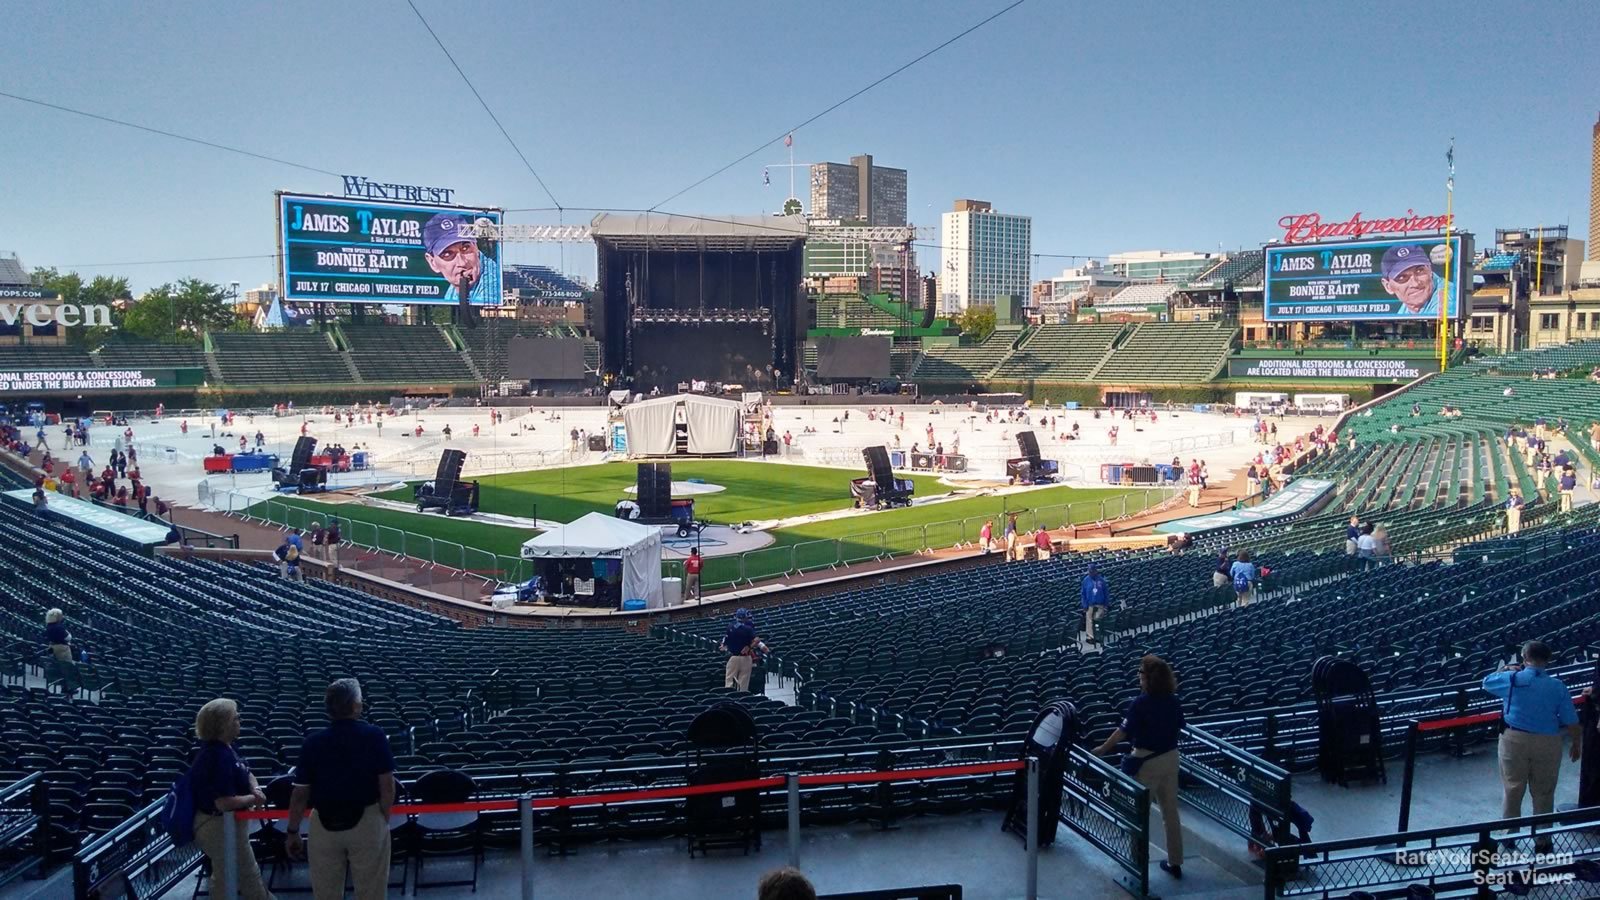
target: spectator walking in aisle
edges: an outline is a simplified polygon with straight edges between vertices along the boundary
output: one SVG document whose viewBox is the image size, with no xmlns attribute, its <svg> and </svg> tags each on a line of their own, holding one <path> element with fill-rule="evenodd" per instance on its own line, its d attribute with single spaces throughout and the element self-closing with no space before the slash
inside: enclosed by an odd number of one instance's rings
<svg viewBox="0 0 1600 900">
<path fill-rule="evenodd" d="M 1179 739 L 1185 720 L 1181 702 L 1176 695 L 1177 683 L 1170 664 L 1152 653 L 1141 658 L 1139 671 L 1140 693 L 1129 705 L 1119 726 L 1094 752 L 1100 756 L 1110 755 L 1121 741 L 1127 740 L 1133 749 L 1122 760 L 1122 769 L 1148 789 L 1148 796 L 1159 804 L 1164 826 L 1166 859 L 1159 867 L 1174 878 L 1182 878 L 1183 836 L 1178 806 L 1179 768 Z"/>
<path fill-rule="evenodd" d="M 347 868 L 354 888 L 354 900 L 381 900 L 386 897 L 391 855 L 391 842 L 388 819 L 396 794 L 394 762 L 387 737 L 378 727 L 358 721 L 364 708 L 360 683 L 352 677 L 334 681 L 326 691 L 325 702 L 331 725 L 305 738 L 294 776 L 287 827 L 286 851 L 292 859 L 304 858 L 307 851 L 300 838 L 300 825 L 309 806 L 315 810 L 310 827 L 310 876 L 314 900 L 343 900 Z"/>
<path fill-rule="evenodd" d="M 1253 600 L 1259 576 L 1256 565 L 1252 561 L 1252 556 L 1250 550 L 1241 550 L 1230 567 L 1229 576 L 1236 594 L 1236 602 L 1239 607 L 1248 606 Z"/>
<path fill-rule="evenodd" d="M 806 877 L 796 869 L 785 867 L 770 872 L 762 877 L 758 885 L 758 900 L 816 900 L 817 896 L 815 889 Z"/>
<path fill-rule="evenodd" d="M 1003 534 L 1007 561 L 1013 560 L 1017 558 L 1018 537 L 1017 514 L 1010 514 L 1007 519 Z"/>
<path fill-rule="evenodd" d="M 725 687 L 735 689 L 740 692 L 747 692 L 756 654 L 767 650 L 766 646 L 757 635 L 753 615 L 750 610 L 742 608 L 736 611 L 735 620 L 726 632 L 721 644 L 721 649 L 730 655 L 725 667 Z"/>
<path fill-rule="evenodd" d="M 266 798 L 255 777 L 232 747 L 240 735 L 241 721 L 236 701 L 219 697 L 205 704 L 196 715 L 195 734 L 202 744 L 189 770 L 193 808 L 193 840 L 210 861 L 210 896 L 232 897 L 224 863 L 225 845 L 223 814 L 264 805 Z M 248 823 L 240 820 L 235 827 L 235 854 L 238 876 L 238 897 L 242 900 L 272 900 L 273 896 L 264 884 L 258 864 L 250 845 Z"/>
<path fill-rule="evenodd" d="M 1551 657 L 1550 647 L 1535 639 L 1522 645 L 1519 663 L 1504 665 L 1483 679 L 1482 689 L 1501 700 L 1505 728 L 1499 739 L 1499 765 L 1504 790 L 1501 818 L 1521 817 L 1523 793 L 1532 793 L 1532 815 L 1554 812 L 1554 796 L 1560 772 L 1561 733 L 1564 729 L 1570 736 L 1569 756 L 1574 763 L 1581 758 L 1582 734 L 1569 691 L 1560 679 L 1545 672 Z M 1543 838 L 1540 852 L 1548 852 L 1548 838 Z"/>
<path fill-rule="evenodd" d="M 59 608 L 51 608 L 46 614 L 45 641 L 52 656 L 58 663 L 70 664 L 74 658 L 71 646 L 71 635 L 64 619 L 64 612 Z"/>
<path fill-rule="evenodd" d="M 1219 551 L 1213 572 L 1213 588 L 1219 588 L 1226 587 L 1231 581 L 1231 568 L 1233 560 L 1228 548 L 1224 547 Z"/>
<path fill-rule="evenodd" d="M 1575 472 L 1572 468 L 1568 467 L 1563 469 L 1559 479 L 1559 512 L 1570 512 L 1573 508 L 1573 501 L 1577 480 Z"/>
<path fill-rule="evenodd" d="M 1352 515 L 1346 527 L 1344 548 L 1346 556 L 1355 556 L 1359 548 L 1359 539 L 1361 535 L 1361 524 L 1358 515 Z"/>
<path fill-rule="evenodd" d="M 1080 592 L 1081 597 L 1080 604 L 1084 617 L 1083 629 L 1086 643 L 1094 644 L 1098 642 L 1095 631 L 1095 623 L 1105 615 L 1109 602 L 1109 592 L 1105 578 L 1099 571 L 1096 564 L 1090 563 L 1082 580 Z"/>
<path fill-rule="evenodd" d="M 690 554 L 684 561 L 685 581 L 684 587 L 686 599 L 692 599 L 698 602 L 701 598 L 701 573 L 703 566 L 703 559 L 700 554 L 699 547 L 691 548 Z"/>
<path fill-rule="evenodd" d="M 1361 533 L 1357 540 L 1357 557 L 1363 561 L 1363 568 L 1369 568 L 1374 565 L 1377 554 L 1377 541 L 1374 535 L 1375 528 L 1372 523 L 1366 523 L 1361 528 Z"/>
<path fill-rule="evenodd" d="M 993 525 L 992 520 L 986 520 L 980 529 L 979 542 L 983 553 L 987 554 L 991 552 L 993 548 L 992 533 Z"/>
</svg>

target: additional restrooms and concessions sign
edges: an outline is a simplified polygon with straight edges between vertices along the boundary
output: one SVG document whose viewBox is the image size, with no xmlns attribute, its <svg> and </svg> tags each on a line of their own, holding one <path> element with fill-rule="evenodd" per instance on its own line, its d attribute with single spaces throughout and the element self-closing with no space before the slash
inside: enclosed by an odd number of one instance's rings
<svg viewBox="0 0 1600 900">
<path fill-rule="evenodd" d="M 45 392 L 90 392 L 149 389 L 202 384 L 204 379 L 204 370 L 197 368 L 163 369 L 86 369 L 43 371 L 0 371 L 0 395 L 7 394 Z"/>
<path fill-rule="evenodd" d="M 1371 357 L 1322 358 L 1304 357 L 1261 358 L 1230 358 L 1228 377 L 1238 379 L 1348 379 L 1378 382 L 1407 381 L 1439 371 L 1438 359 L 1420 358 L 1390 359 Z"/>
<path fill-rule="evenodd" d="M 1303 243 L 1317 241 L 1347 239 L 1356 240 L 1375 235 L 1414 235 L 1443 233 L 1446 226 L 1446 216 L 1418 215 L 1409 208 L 1404 216 L 1364 220 L 1360 211 L 1343 221 L 1324 223 L 1319 213 L 1305 213 L 1282 216 L 1277 224 L 1284 229 L 1283 243 Z"/>
<path fill-rule="evenodd" d="M 499 242 L 462 236 L 463 226 L 483 221 L 500 225 L 501 210 L 332 198 L 281 193 L 277 194 L 283 296 L 288 301 L 387 303 L 398 304 L 457 304 L 464 296 L 471 305 L 496 306 L 502 302 Z"/>
<path fill-rule="evenodd" d="M 1311 244 L 1271 245 L 1265 248 L 1264 316 L 1269 321 L 1391 320 L 1439 318 L 1441 306 L 1447 305 L 1446 315 L 1454 318 L 1460 309 L 1462 263 L 1466 260 L 1467 235 L 1451 236 L 1450 281 L 1445 282 L 1446 243 L 1442 237 Z"/>
</svg>

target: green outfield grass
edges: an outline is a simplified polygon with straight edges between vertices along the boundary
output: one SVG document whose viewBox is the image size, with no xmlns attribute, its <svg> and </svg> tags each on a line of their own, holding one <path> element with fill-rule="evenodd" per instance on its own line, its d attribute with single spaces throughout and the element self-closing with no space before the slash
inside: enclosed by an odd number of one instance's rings
<svg viewBox="0 0 1600 900">
<path fill-rule="evenodd" d="M 774 576 L 796 569 L 811 570 L 836 564 L 975 541 L 983 521 L 992 519 L 997 540 L 1008 514 L 1018 513 L 1020 529 L 1055 528 L 1137 512 L 1159 501 L 1158 494 L 1141 490 L 1057 486 L 1006 495 L 964 498 L 900 509 L 848 515 L 774 530 L 770 547 L 737 556 L 708 558 L 704 576 L 707 586 Z M 460 554 L 454 543 L 487 554 L 516 558 L 520 545 L 537 531 L 416 513 L 346 504 L 333 505 L 306 498 L 286 498 L 252 507 L 252 514 L 301 527 L 316 517 L 334 515 L 346 520 L 345 537 L 355 542 L 452 564 Z M 726 492 L 697 498 L 696 515 L 725 525 L 755 518 L 789 517 L 850 507 L 845 482 L 851 475 L 845 470 L 773 464 L 694 461 L 673 464 L 676 480 L 697 477 L 729 488 Z M 539 518 L 569 521 L 591 510 L 609 513 L 637 473 L 632 465 L 610 464 L 569 469 L 518 473 L 481 479 L 483 511 L 532 516 L 537 501 Z M 936 496 L 950 490 L 931 476 L 916 476 L 919 496 Z M 379 495 L 404 502 L 412 498 L 408 488 Z M 481 561 L 473 569 L 510 568 Z M 402 545 L 401 531 L 417 535 Z"/>
<path fill-rule="evenodd" d="M 723 492 L 696 497 L 695 516 L 719 524 L 799 516 L 851 507 L 848 481 L 862 473 L 842 469 L 772 463 L 705 460 L 672 462 L 673 480 L 698 479 L 727 488 Z M 630 496 L 623 491 L 636 482 L 636 464 L 621 462 L 513 473 L 479 478 L 481 511 L 568 523 L 593 510 L 610 515 L 618 501 Z M 950 491 L 937 477 L 913 474 L 917 496 L 936 496 Z M 409 503 L 413 495 L 409 486 L 379 494 L 384 498 Z"/>
</svg>

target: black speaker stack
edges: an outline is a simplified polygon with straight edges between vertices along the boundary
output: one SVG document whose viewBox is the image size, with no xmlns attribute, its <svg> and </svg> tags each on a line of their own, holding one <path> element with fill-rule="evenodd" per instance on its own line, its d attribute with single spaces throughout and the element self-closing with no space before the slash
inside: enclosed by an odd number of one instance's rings
<svg viewBox="0 0 1600 900">
<path fill-rule="evenodd" d="M 672 490 L 671 463 L 639 463 L 638 467 L 637 482 L 637 499 L 640 509 L 640 517 L 644 519 L 667 519 L 671 517 Z"/>
<path fill-rule="evenodd" d="M 1041 457 L 1039 446 L 1035 434 L 1031 431 L 1021 431 L 1015 436 L 1021 456 L 1029 461 L 1035 469 L 1039 468 L 1038 462 Z"/>
<path fill-rule="evenodd" d="M 1016 436 L 1020 456 L 1007 461 L 1007 475 L 1016 484 L 1035 484 L 1051 482 L 1056 479 L 1059 467 L 1056 460 L 1043 460 L 1035 434 L 1031 430 L 1019 432 Z"/>
<path fill-rule="evenodd" d="M 851 492 L 864 506 L 875 508 L 882 506 L 905 506 L 910 504 L 914 489 L 914 481 L 895 479 L 887 448 L 882 446 L 863 447 L 863 456 L 868 474 L 866 478 L 852 480 Z"/>
<path fill-rule="evenodd" d="M 467 452 L 456 449 L 447 449 L 442 452 L 433 481 L 417 485 L 413 491 L 419 513 L 431 509 L 441 510 L 446 516 L 469 515 L 477 511 L 479 503 L 479 484 L 475 481 L 463 482 L 460 478 Z"/>
</svg>

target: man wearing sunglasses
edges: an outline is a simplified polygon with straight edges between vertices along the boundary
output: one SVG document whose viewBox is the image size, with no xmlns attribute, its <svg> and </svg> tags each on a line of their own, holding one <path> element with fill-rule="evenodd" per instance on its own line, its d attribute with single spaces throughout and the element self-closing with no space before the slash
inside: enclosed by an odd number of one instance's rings
<svg viewBox="0 0 1600 900">
<path fill-rule="evenodd" d="M 1400 315 L 1437 317 L 1447 289 L 1443 278 L 1434 272 L 1429 254 L 1419 245 L 1393 245 L 1384 254 L 1381 261 L 1381 282 L 1385 290 L 1399 300 L 1401 305 Z"/>
<path fill-rule="evenodd" d="M 498 305 L 501 301 L 498 262 L 479 253 L 475 240 L 460 235 L 460 229 L 469 222 L 465 217 L 440 212 L 428 220 L 423 229 L 425 257 L 429 267 L 450 285 L 442 299 L 447 303 L 458 303 L 464 291 L 471 305 Z"/>
</svg>

